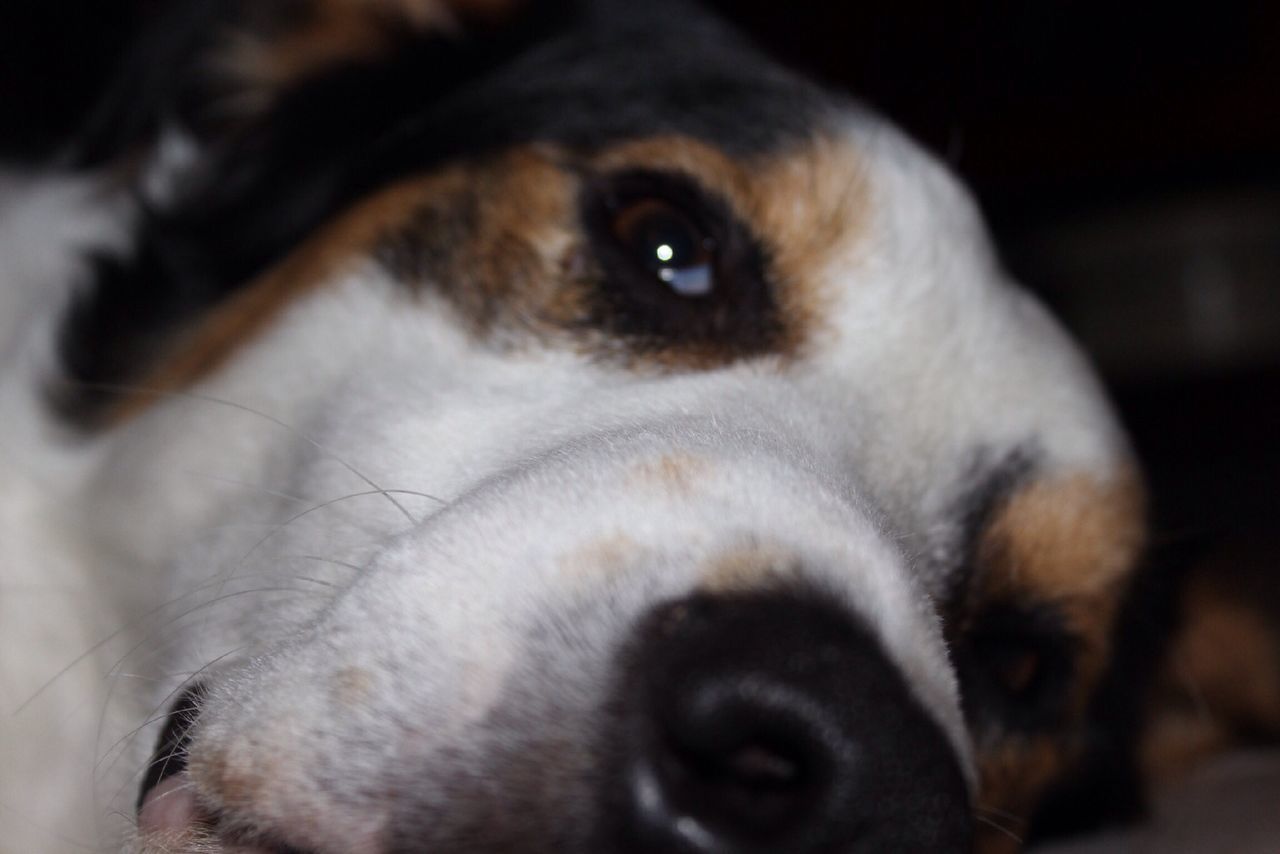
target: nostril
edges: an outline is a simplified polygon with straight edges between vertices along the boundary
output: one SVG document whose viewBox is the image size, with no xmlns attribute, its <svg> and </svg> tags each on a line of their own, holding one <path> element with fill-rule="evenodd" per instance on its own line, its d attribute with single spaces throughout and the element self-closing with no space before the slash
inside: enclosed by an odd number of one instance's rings
<svg viewBox="0 0 1280 854">
<path fill-rule="evenodd" d="M 954 852 L 965 849 L 968 829 L 967 794 L 954 752 L 939 727 L 918 703 L 875 639 L 844 610 L 813 595 L 762 593 L 718 597 L 700 596 L 659 607 L 643 622 L 623 658 L 617 709 L 622 729 L 617 750 L 624 790 L 606 801 L 607 825 L 626 851 L 672 854 L 841 851 Z"/>
<path fill-rule="evenodd" d="M 702 767 L 704 775 L 716 782 L 725 781 L 739 786 L 750 791 L 763 792 L 791 791 L 800 787 L 805 777 L 805 768 L 803 758 L 787 747 L 768 743 L 763 740 L 735 748 L 724 757 L 712 756 L 707 764 Z"/>
<path fill-rule="evenodd" d="M 812 790 L 805 767 L 797 758 L 772 745 L 762 743 L 745 745 L 723 755 L 699 753 L 674 748 L 660 765 L 658 774 L 671 806 L 679 812 L 700 818 L 730 834 L 769 834 L 797 819 Z"/>
<path fill-rule="evenodd" d="M 151 760 L 148 765 L 138 797 L 137 808 L 141 810 L 149 795 L 162 784 L 185 771 L 187 764 L 187 751 L 204 696 L 204 688 L 198 683 L 184 689 L 171 707 Z"/>
<path fill-rule="evenodd" d="M 707 684 L 690 684 L 662 692 L 662 700 L 653 711 L 655 726 L 655 771 L 672 808 L 696 817 L 730 835 L 774 835 L 799 822 L 819 806 L 832 782 L 833 764 L 830 747 L 822 742 L 824 727 L 804 701 L 778 685 L 763 685 L 758 674 L 726 678 L 721 674 Z"/>
</svg>

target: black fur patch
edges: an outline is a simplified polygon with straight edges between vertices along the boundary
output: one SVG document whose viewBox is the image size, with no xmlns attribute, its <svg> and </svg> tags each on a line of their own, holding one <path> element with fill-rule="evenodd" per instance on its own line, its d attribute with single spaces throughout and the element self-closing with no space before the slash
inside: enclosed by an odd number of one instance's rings
<svg viewBox="0 0 1280 854">
<path fill-rule="evenodd" d="M 500 33 L 474 40 L 421 36 L 390 57 L 338 66 L 305 80 L 282 96 L 268 113 L 243 126 L 223 127 L 201 108 L 214 95 L 202 89 L 196 41 L 220 20 L 215 0 L 191 0 L 142 42 L 125 75 L 124 90 L 137 98 L 114 98 L 96 121 L 81 162 L 93 166 L 121 156 L 174 118 L 192 128 L 204 146 L 200 161 L 185 179 L 177 199 L 143 215 L 132 259 L 99 262 L 97 274 L 66 319 L 60 342 L 69 387 L 58 399 L 67 415 L 85 425 L 101 414 L 102 395 L 91 391 L 136 380 L 190 323 L 278 260 L 339 210 L 398 179 L 518 144 L 547 141 L 587 152 L 616 141 L 667 133 L 690 135 L 737 155 L 768 151 L 817 129 L 828 106 L 822 92 L 770 64 L 716 20 L 684 2 L 531 3 L 522 20 Z"/>
</svg>

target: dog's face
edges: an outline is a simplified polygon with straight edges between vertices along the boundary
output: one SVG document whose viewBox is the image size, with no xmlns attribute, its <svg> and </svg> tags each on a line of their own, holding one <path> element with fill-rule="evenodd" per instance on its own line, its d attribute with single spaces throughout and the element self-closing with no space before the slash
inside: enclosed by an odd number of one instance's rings
<svg viewBox="0 0 1280 854">
<path fill-rule="evenodd" d="M 1105 659 L 1114 604 L 1141 541 L 1141 494 L 1123 441 L 1086 366 L 1038 304 L 1002 276 L 970 199 L 941 167 L 878 119 L 771 66 L 700 14 L 678 5 L 597 9 L 527 40 L 494 21 L 540 14 L 480 3 L 491 38 L 468 48 L 439 33 L 480 12 L 470 4 L 310 2 L 271 15 L 223 10 L 210 46 L 222 99 L 179 134 L 163 127 L 138 179 L 150 199 L 133 249 L 97 264 L 95 281 L 63 330 L 68 383 L 59 399 L 112 448 L 97 482 L 98 522 L 143 564 L 178 565 L 157 666 L 167 675 L 158 752 L 138 757 L 140 850 L 352 852 L 917 851 L 1003 850 L 1071 754 L 1085 704 Z"/>
</svg>

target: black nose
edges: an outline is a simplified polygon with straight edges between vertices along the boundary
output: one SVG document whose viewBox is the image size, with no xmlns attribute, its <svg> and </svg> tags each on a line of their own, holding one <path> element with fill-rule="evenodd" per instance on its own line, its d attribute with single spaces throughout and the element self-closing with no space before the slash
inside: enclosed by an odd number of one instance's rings
<svg viewBox="0 0 1280 854">
<path fill-rule="evenodd" d="M 745 854 L 749 852 L 883 852 L 931 854 L 968 851 L 970 834 L 967 793 L 953 748 L 868 631 L 860 627 L 846 611 L 812 594 L 768 594 L 697 596 L 661 606 L 648 616 L 623 658 L 612 752 L 616 761 L 605 809 L 614 845 L 631 852 Z"/>
</svg>

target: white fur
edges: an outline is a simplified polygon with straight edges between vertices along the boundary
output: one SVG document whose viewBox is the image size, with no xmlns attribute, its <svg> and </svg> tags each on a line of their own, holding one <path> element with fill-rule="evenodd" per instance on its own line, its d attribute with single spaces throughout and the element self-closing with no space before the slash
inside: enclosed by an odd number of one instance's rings
<svg viewBox="0 0 1280 854">
<path fill-rule="evenodd" d="M 953 178 L 896 132 L 860 117 L 846 131 L 867 171 L 872 213 L 821 270 L 825 290 L 838 295 L 828 341 L 797 365 L 766 360 L 684 377 L 644 377 L 554 349 L 499 353 L 469 338 L 442 300 L 409 297 L 374 264 L 355 268 L 292 306 L 276 326 L 200 387 L 162 402 L 133 423 L 83 446 L 44 421 L 38 395 L 53 318 L 67 293 L 35 292 L 33 281 L 73 282 L 65 257 L 84 237 L 76 227 L 55 236 L 53 224 L 88 214 L 89 233 L 110 243 L 112 205 L 56 204 L 57 186 L 19 205 L 44 222 L 49 244 L 0 243 L 23 262 L 5 267 L 0 297 L 33 320 L 7 323 L 0 445 L 0 675 L 6 719 L 0 778 L 0 851 L 71 851 L 121 832 L 159 723 L 128 731 L 164 711 L 175 688 L 203 667 L 212 692 L 193 750 L 193 770 L 214 753 L 273 780 L 253 819 L 283 826 L 298 816 L 329 816 L 293 829 L 299 843 L 324 852 L 362 850 L 382 827 L 379 804 L 360 793 L 426 766 L 462 771 L 486 751 L 478 725 L 506 698 L 554 672 L 558 696 L 537 701 L 581 709 L 604 689 L 609 654 L 645 605 L 714 584 L 717 559 L 750 548 L 831 591 L 870 627 L 970 768 L 955 684 L 932 608 L 941 566 L 959 544 L 955 511 L 977 448 L 998 452 L 1031 442 L 1048 470 L 1113 472 L 1127 454 L 1091 374 L 1052 320 L 998 270 L 972 203 Z M 664 457 L 695 466 L 688 485 L 645 476 Z M 354 673 L 368 675 L 367 694 L 343 706 L 333 688 Z M 547 626 L 566 632 L 573 642 L 549 643 Z M 615 557 L 607 565 L 590 557 L 607 544 Z M 100 637 L 112 641 L 78 662 Z"/>
</svg>

